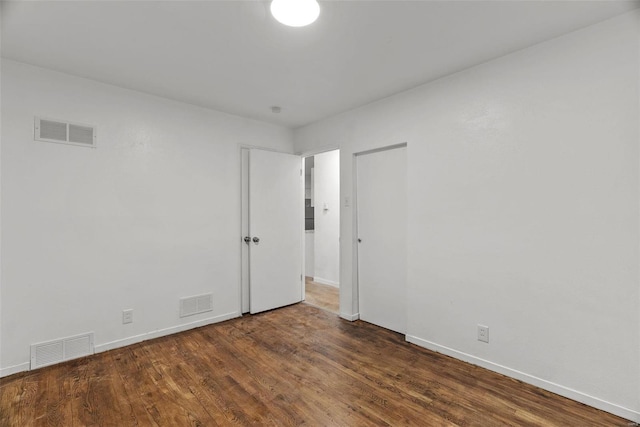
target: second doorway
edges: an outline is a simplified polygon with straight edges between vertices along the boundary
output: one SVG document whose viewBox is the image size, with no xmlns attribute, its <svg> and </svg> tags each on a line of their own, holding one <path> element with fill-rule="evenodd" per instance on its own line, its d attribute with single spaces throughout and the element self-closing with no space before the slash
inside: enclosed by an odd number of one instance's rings
<svg viewBox="0 0 640 427">
<path fill-rule="evenodd" d="M 339 258 L 340 250 L 339 246 L 340 230 L 340 155 L 339 150 L 333 150 L 305 157 L 304 161 L 305 181 L 305 231 L 304 235 L 305 277 L 305 301 L 309 304 L 337 313 L 339 312 L 340 262 Z"/>
</svg>

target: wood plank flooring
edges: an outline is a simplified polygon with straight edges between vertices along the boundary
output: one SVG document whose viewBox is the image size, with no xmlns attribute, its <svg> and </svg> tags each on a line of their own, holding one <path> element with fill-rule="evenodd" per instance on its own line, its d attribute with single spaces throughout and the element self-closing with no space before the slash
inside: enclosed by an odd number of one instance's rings
<svg viewBox="0 0 640 427">
<path fill-rule="evenodd" d="M 305 302 L 309 304 L 335 313 L 339 313 L 339 289 L 332 286 L 318 283 L 306 277 L 305 284 Z"/>
<path fill-rule="evenodd" d="M 630 426 L 630 422 L 517 381 L 407 343 L 400 335 L 364 322 L 347 322 L 328 312 L 303 303 L 277 310 L 204 327 L 0 380 L 0 426 L 188 426 L 263 425 L 358 426 L 411 425 L 432 426 Z"/>
</svg>

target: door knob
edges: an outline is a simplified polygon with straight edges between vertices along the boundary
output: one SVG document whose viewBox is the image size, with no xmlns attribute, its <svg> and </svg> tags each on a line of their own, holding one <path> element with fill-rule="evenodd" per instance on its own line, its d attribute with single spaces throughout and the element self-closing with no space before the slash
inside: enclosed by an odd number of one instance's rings
<svg viewBox="0 0 640 427">
<path fill-rule="evenodd" d="M 361 243 L 363 241 L 361 240 L 363 239 L 359 238 L 357 239 L 358 243 Z"/>
<path fill-rule="evenodd" d="M 260 239 L 257 237 L 253 237 L 253 239 L 252 239 L 254 243 L 257 243 L 255 244 L 259 243 Z"/>
<path fill-rule="evenodd" d="M 243 239 L 245 243 L 249 244 L 251 240 L 252 239 L 248 236 L 245 236 Z"/>
</svg>

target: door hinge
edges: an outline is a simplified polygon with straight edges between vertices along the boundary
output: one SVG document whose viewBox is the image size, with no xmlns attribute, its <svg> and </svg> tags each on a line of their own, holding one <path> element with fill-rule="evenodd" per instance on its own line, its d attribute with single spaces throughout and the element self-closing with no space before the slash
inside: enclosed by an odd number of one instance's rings
<svg viewBox="0 0 640 427">
<path fill-rule="evenodd" d="M 300 171 L 300 176 L 302 176 L 303 172 L 301 168 Z"/>
</svg>

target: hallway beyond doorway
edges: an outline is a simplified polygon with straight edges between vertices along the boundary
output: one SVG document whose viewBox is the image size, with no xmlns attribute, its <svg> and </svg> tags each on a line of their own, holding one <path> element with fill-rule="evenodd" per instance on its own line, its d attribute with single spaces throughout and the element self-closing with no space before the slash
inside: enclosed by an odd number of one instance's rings
<svg viewBox="0 0 640 427">
<path fill-rule="evenodd" d="M 339 288 L 332 286 L 314 282 L 312 278 L 306 276 L 305 281 L 305 302 L 310 305 L 338 314 L 339 312 Z"/>
</svg>

